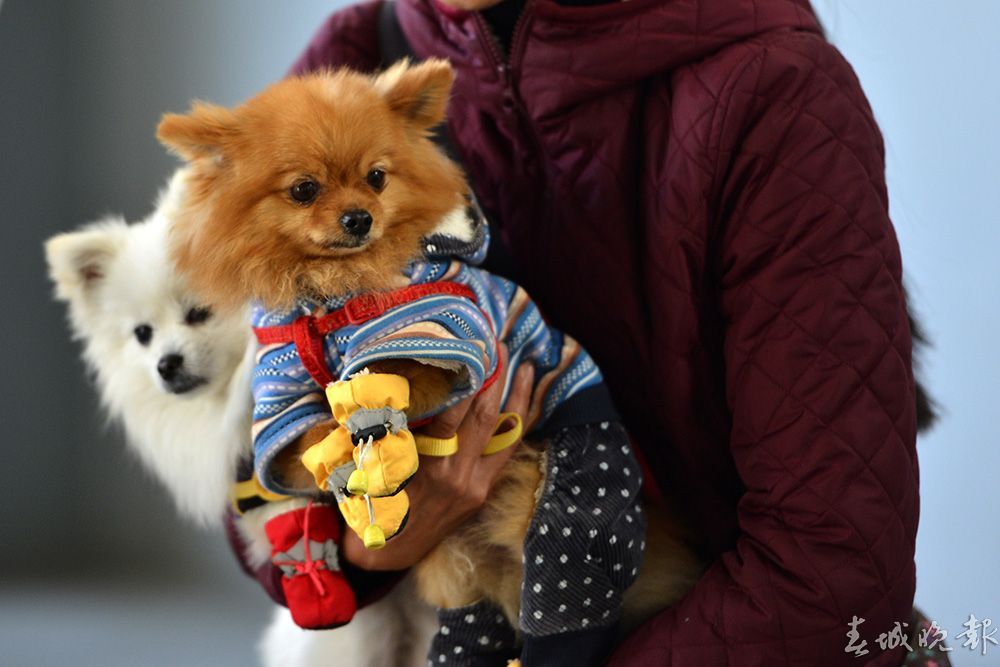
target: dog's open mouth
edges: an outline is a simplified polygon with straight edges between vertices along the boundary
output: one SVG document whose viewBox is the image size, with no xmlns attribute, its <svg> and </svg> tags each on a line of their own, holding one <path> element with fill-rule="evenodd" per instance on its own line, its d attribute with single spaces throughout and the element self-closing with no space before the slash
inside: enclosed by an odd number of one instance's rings
<svg viewBox="0 0 1000 667">
<path fill-rule="evenodd" d="M 371 240 L 370 234 L 359 238 L 351 238 L 344 240 L 335 240 L 326 242 L 322 246 L 324 249 L 337 251 L 354 250 L 359 250 L 367 246 Z"/>
<path fill-rule="evenodd" d="M 179 395 L 187 393 L 208 383 L 208 379 L 200 376 L 190 375 L 181 375 L 164 384 L 167 391 L 173 394 Z"/>
</svg>

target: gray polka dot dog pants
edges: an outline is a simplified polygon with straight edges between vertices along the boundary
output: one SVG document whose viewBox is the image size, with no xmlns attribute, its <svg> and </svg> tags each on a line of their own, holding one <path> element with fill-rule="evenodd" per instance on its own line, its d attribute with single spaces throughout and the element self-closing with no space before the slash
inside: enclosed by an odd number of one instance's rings
<svg viewBox="0 0 1000 667">
<path fill-rule="evenodd" d="M 639 501 L 641 474 L 623 426 L 615 422 L 565 428 L 550 439 L 545 485 L 525 541 L 524 554 L 525 572 L 517 632 L 494 604 L 484 600 L 467 607 L 439 611 L 440 628 L 433 640 L 427 664 L 466 667 L 505 666 L 508 660 L 520 656 L 524 667 L 570 665 L 577 667 L 601 664 L 612 647 L 624 591 L 636 578 L 645 546 L 645 520 Z"/>
</svg>

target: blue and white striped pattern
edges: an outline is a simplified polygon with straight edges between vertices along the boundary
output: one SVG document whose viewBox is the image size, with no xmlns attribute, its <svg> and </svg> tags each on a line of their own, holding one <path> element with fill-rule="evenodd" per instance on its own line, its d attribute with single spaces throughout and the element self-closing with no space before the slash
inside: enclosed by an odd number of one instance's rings
<svg viewBox="0 0 1000 667">
<path fill-rule="evenodd" d="M 505 403 L 514 371 L 525 360 L 535 364 L 535 394 L 524 424 L 527 433 L 540 429 L 559 404 L 582 389 L 602 383 L 601 375 L 592 359 L 574 340 L 547 326 L 533 302 L 513 283 L 457 260 L 416 262 L 408 270 L 411 285 L 446 280 L 466 285 L 476 294 L 477 301 L 450 295 L 433 295 L 396 307 L 361 325 L 348 325 L 324 337 L 325 359 L 334 377 L 347 378 L 380 360 L 402 357 L 458 370 L 449 399 L 429 415 L 411 415 L 411 420 L 430 416 L 476 393 L 498 365 L 497 337 L 509 346 L 509 362 L 500 381 L 504 382 L 503 399 Z M 255 469 L 264 486 L 276 492 L 289 492 L 269 472 L 273 457 L 286 445 L 331 414 L 322 390 L 305 370 L 292 343 L 263 346 L 259 351 L 253 379 Z M 290 311 L 268 313 L 258 306 L 253 313 L 254 327 L 289 324 L 302 315 L 320 315 L 343 306 L 347 296 L 320 303 L 303 301 Z"/>
</svg>

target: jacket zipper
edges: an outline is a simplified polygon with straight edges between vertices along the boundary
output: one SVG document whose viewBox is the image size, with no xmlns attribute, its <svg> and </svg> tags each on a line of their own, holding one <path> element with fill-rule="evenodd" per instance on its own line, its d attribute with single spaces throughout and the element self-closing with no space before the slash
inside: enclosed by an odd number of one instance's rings
<svg viewBox="0 0 1000 667">
<path fill-rule="evenodd" d="M 542 172 L 546 171 L 544 153 L 541 142 L 531 122 L 526 119 L 527 112 L 516 90 L 516 76 L 524 50 L 529 15 L 533 8 L 533 0 L 527 0 L 515 24 L 511 39 L 510 53 L 505 61 L 498 39 L 479 12 L 474 16 L 479 38 L 487 57 L 499 75 L 503 89 L 503 95 L 512 106 L 511 112 L 516 116 L 516 120 L 533 154 L 530 160 Z M 549 208 L 551 195 L 547 187 L 540 193 L 535 194 L 543 212 Z M 526 163 L 529 173 L 532 165 Z M 503 225 L 498 219 L 497 224 Z"/>
<path fill-rule="evenodd" d="M 490 60 L 492 65 L 499 75 L 505 90 L 516 99 L 512 69 L 512 63 L 515 55 L 520 55 L 520 44 L 524 29 L 532 4 L 531 0 L 527 0 L 515 24 L 512 35 L 510 52 L 505 58 L 498 40 L 480 13 L 475 12 L 475 20 L 479 39 Z"/>
<path fill-rule="evenodd" d="M 534 153 L 535 160 L 540 160 L 544 155 L 541 142 L 530 122 L 525 120 L 526 110 L 516 90 L 516 76 L 525 45 L 526 26 L 533 8 L 533 0 L 527 0 L 515 24 L 511 39 L 510 55 L 505 60 L 498 40 L 480 13 L 475 12 L 475 20 L 479 39 L 488 58 L 500 77 L 505 97 L 509 99 Z"/>
<path fill-rule="evenodd" d="M 530 13 L 533 9 L 533 5 L 532 0 L 526 0 L 525 4 L 516 22 L 512 33 L 511 40 L 510 53 L 508 57 L 508 65 L 511 70 L 514 66 L 514 61 L 517 57 L 518 65 L 520 64 L 520 59 L 523 54 L 523 48 L 524 36 L 526 32 L 525 26 Z"/>
</svg>

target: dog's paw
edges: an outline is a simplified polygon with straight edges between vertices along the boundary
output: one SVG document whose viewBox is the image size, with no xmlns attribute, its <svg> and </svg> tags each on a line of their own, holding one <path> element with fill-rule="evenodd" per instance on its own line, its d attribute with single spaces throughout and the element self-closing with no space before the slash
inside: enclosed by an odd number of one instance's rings
<svg viewBox="0 0 1000 667">
<path fill-rule="evenodd" d="M 349 440 L 353 448 L 352 457 L 357 469 L 350 476 L 346 489 L 351 494 L 384 497 L 398 493 L 416 472 L 419 462 L 415 441 L 408 427 L 405 411 L 409 404 L 409 384 L 406 378 L 398 375 L 379 373 L 354 375 L 350 380 L 334 383 L 327 387 L 326 392 L 332 413 L 340 426 L 335 433 L 345 443 Z"/>
</svg>

